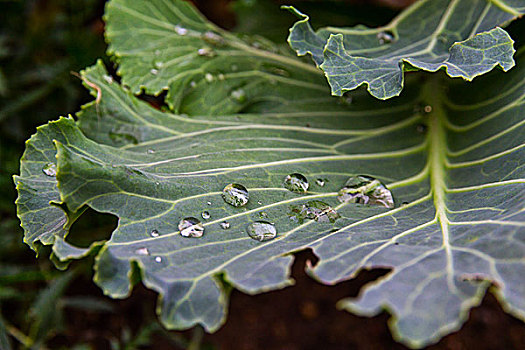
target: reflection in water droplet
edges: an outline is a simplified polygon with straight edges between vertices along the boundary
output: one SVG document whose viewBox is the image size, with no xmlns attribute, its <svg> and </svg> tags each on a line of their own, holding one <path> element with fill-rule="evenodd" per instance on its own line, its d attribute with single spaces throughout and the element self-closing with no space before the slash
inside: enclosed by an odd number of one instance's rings
<svg viewBox="0 0 525 350">
<path fill-rule="evenodd" d="M 261 242 L 267 241 L 272 239 L 276 237 L 277 232 L 275 226 L 269 222 L 263 221 L 256 221 L 249 224 L 247 228 L 247 232 L 250 237 Z"/>
<path fill-rule="evenodd" d="M 204 228 L 202 224 L 197 218 L 191 217 L 186 217 L 179 222 L 178 229 L 179 229 L 182 236 L 187 237 L 193 237 L 197 238 L 202 236 L 204 232 Z"/>
<path fill-rule="evenodd" d="M 216 56 L 216 52 L 213 49 L 205 47 L 206 48 L 199 48 L 197 52 L 199 56 L 212 57 Z"/>
<path fill-rule="evenodd" d="M 230 223 L 226 221 L 222 222 L 221 221 L 220 225 L 222 229 L 226 229 L 225 230 L 230 228 Z"/>
<path fill-rule="evenodd" d="M 162 262 L 162 258 L 160 256 L 156 256 L 158 257 L 155 257 L 155 262 L 159 263 Z"/>
<path fill-rule="evenodd" d="M 175 25 L 174 30 L 175 28 L 176 33 L 183 36 L 187 34 L 188 32 L 189 31 L 185 28 L 179 25 Z"/>
<path fill-rule="evenodd" d="M 380 44 L 385 44 L 390 43 L 394 41 L 394 37 L 392 34 L 392 33 L 384 31 L 377 34 L 377 39 L 378 39 Z"/>
<path fill-rule="evenodd" d="M 151 236 L 154 237 L 158 237 L 160 235 L 158 231 L 159 230 L 153 229 L 150 233 Z"/>
<path fill-rule="evenodd" d="M 394 200 L 391 191 L 386 188 L 386 186 L 376 179 L 368 176 L 361 175 L 349 178 L 342 189 L 339 191 L 338 200 L 342 202 L 354 203 L 370 205 L 379 205 L 388 208 L 394 208 Z"/>
<path fill-rule="evenodd" d="M 209 219 L 211 216 L 209 212 L 207 211 L 205 211 L 201 213 L 202 218 L 205 219 Z"/>
<path fill-rule="evenodd" d="M 246 94 L 244 90 L 242 89 L 235 89 L 237 90 L 233 90 L 230 95 L 234 100 L 240 103 L 242 103 L 246 101 Z"/>
<path fill-rule="evenodd" d="M 340 216 L 336 210 L 326 203 L 318 200 L 313 200 L 301 205 L 294 205 L 290 207 L 290 211 L 289 216 L 293 221 L 298 221 L 299 223 L 303 223 L 305 219 L 309 219 L 314 220 L 318 222 L 329 222 L 334 223 Z"/>
<path fill-rule="evenodd" d="M 324 186 L 326 182 L 326 180 L 324 179 L 319 179 L 321 178 L 317 179 L 316 180 L 316 184 L 321 187 L 325 187 Z"/>
<path fill-rule="evenodd" d="M 52 177 L 56 177 L 57 173 L 57 169 L 55 164 L 53 163 L 48 163 L 42 168 L 42 172 L 46 175 Z"/>
<path fill-rule="evenodd" d="M 206 73 L 205 76 L 205 80 L 208 82 L 213 82 L 214 80 L 214 78 L 212 74 L 208 73 Z"/>
<path fill-rule="evenodd" d="M 143 247 L 138 249 L 135 252 L 136 254 L 141 255 L 149 255 L 149 250 L 147 248 Z"/>
<path fill-rule="evenodd" d="M 309 187 L 309 185 L 308 181 L 304 175 L 297 173 L 292 173 L 294 174 L 287 175 L 284 180 L 283 185 L 285 188 L 293 192 L 300 193 L 306 193 Z"/>
<path fill-rule="evenodd" d="M 228 184 L 223 190 L 222 197 L 225 202 L 236 207 L 244 206 L 249 200 L 249 195 L 247 189 L 243 185 L 237 184 Z"/>
</svg>

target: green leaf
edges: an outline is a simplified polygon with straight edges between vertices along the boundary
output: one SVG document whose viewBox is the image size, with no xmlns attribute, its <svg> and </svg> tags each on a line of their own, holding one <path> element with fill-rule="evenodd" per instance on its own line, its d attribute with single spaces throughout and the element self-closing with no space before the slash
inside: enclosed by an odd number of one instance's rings
<svg viewBox="0 0 525 350">
<path fill-rule="evenodd" d="M 525 58 L 521 52 L 517 68 L 507 74 L 497 71 L 470 84 L 442 79 L 442 75 L 410 75 L 406 92 L 400 98 L 385 103 L 370 97 L 366 91 L 356 91 L 348 101 L 320 94 L 327 87 L 324 77 L 293 58 L 267 54 L 293 74 L 280 80 L 265 74 L 263 79 L 276 79 L 270 91 L 266 86 L 247 100 L 269 99 L 249 111 L 217 109 L 215 98 L 231 88 L 230 77 L 210 82 L 209 101 L 200 94 L 183 94 L 179 106 L 196 106 L 190 115 L 158 111 L 136 97 L 124 86 L 111 79 L 101 62 L 82 73 L 84 81 L 99 98 L 77 114 L 78 120 L 64 117 L 41 128 L 28 142 L 16 182 L 19 192 L 18 211 L 28 242 L 52 244 L 56 257 L 62 261 L 82 257 L 92 250 L 73 255 L 74 246 L 68 243 L 65 213 L 57 230 L 39 228 L 60 215 L 51 217 L 44 204 L 55 201 L 70 215 L 88 207 L 118 216 L 120 222 L 108 241 L 100 243 L 95 265 L 95 280 L 109 296 L 120 298 L 130 294 L 133 277 L 138 269 L 145 285 L 160 294 L 158 312 L 165 327 L 182 330 L 199 323 L 212 332 L 224 323 L 230 287 L 252 294 L 292 285 L 289 275 L 294 252 L 311 248 L 320 260 L 309 272 L 322 283 L 332 284 L 352 278 L 362 269 L 391 266 L 392 272 L 364 288 L 359 299 L 342 301 L 342 307 L 367 316 L 387 308 L 393 317 L 391 325 L 396 338 L 413 347 L 423 346 L 460 327 L 471 307 L 478 304 L 491 281 L 506 310 L 525 319 L 525 292 L 521 278 L 525 272 L 523 135 Z M 394 193 L 395 209 L 337 202 L 338 192 L 350 176 L 367 175 L 379 179 Z M 126 1 L 125 12 L 135 14 L 126 27 L 137 29 L 161 20 L 175 9 L 191 14 L 186 1 Z M 314 200 L 325 201 L 341 215 L 334 223 L 306 220 L 300 224 L 288 218 L 293 207 Z M 240 183 L 248 189 L 251 198 L 245 207 L 234 207 L 224 202 L 220 193 L 228 183 Z M 205 210 L 212 216 L 204 222 L 204 235 L 200 238 L 181 237 L 177 224 L 185 217 L 200 218 Z M 275 223 L 277 237 L 265 243 L 251 239 L 246 232 L 247 226 L 258 219 Z M 300 172 L 311 182 L 307 194 L 294 193 L 282 187 L 285 176 Z M 268 58 L 260 49 L 250 58 L 254 75 Z M 56 165 L 56 178 L 41 171 L 49 161 Z M 112 0 L 107 11 L 122 10 L 122 0 Z M 172 46 L 164 46 L 160 54 L 177 59 Z M 122 28 L 121 39 L 109 36 L 115 42 L 132 36 Z M 141 79 L 137 72 L 130 71 L 128 79 Z M 220 227 L 223 221 L 230 223 L 230 229 Z M 137 33 L 132 39 L 141 42 Z M 220 59 L 224 53 L 210 59 Z"/>
<path fill-rule="evenodd" d="M 372 96 L 385 99 L 400 95 L 404 82 L 404 72 L 419 69 L 432 72 L 443 69 L 452 77 L 460 77 L 469 81 L 491 70 L 497 66 L 506 71 L 514 66 L 513 55 L 513 41 L 505 31 L 497 26 L 505 25 L 525 12 L 525 7 L 520 1 L 460 0 L 420 0 L 403 12 L 388 25 L 377 28 L 368 28 L 360 25 L 352 28 L 342 28 L 326 27 L 314 32 L 309 23 L 309 17 L 292 7 L 285 7 L 301 18 L 290 30 L 288 41 L 291 47 L 300 55 L 311 54 L 314 61 L 324 71 L 332 90 L 332 94 L 339 96 L 364 84 Z"/>
</svg>

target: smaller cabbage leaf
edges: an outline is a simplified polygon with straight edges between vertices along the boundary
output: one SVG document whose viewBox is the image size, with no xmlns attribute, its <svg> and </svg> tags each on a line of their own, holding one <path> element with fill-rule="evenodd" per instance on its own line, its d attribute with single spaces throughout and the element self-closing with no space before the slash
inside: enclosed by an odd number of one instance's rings
<svg viewBox="0 0 525 350">
<path fill-rule="evenodd" d="M 288 41 L 291 47 L 300 55 L 311 54 L 314 61 L 324 72 L 331 87 L 332 94 L 339 96 L 366 83 L 369 93 L 378 99 L 386 99 L 400 95 L 404 82 L 404 72 L 418 69 L 433 72 L 443 68 L 450 77 L 460 77 L 469 81 L 491 70 L 497 66 L 506 71 L 514 66 L 513 55 L 513 41 L 505 31 L 497 26 L 505 25 L 525 12 L 525 5 L 521 1 L 459 0 L 420 0 L 403 12 L 388 25 L 377 28 L 367 28 L 360 25 L 353 28 L 342 28 L 326 27 L 314 32 L 309 23 L 309 17 L 292 7 L 285 7 L 301 18 L 290 30 Z"/>
</svg>

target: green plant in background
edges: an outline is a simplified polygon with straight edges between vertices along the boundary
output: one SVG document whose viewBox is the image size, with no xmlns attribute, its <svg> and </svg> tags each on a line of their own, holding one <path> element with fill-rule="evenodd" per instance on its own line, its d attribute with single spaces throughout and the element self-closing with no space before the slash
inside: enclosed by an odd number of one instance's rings
<svg viewBox="0 0 525 350">
<path fill-rule="evenodd" d="M 363 288 L 360 298 L 340 301 L 340 307 L 362 315 L 375 315 L 385 307 L 392 315 L 391 327 L 396 338 L 411 347 L 423 347 L 462 325 L 470 308 L 478 304 L 490 285 L 507 311 L 522 319 L 525 312 L 525 294 L 521 277 L 525 272 L 525 242 L 523 216 L 523 49 L 516 54 L 509 34 L 501 28 L 525 11 L 524 1 L 419 1 L 383 28 L 328 28 L 313 32 L 305 15 L 289 7 L 301 19 L 292 27 L 288 41 L 300 56 L 310 52 L 316 64 L 298 58 L 262 38 L 226 32 L 206 20 L 188 2 L 173 0 L 111 0 L 105 13 L 108 52 L 118 66 L 119 83 L 100 61 L 80 74 L 96 99 L 75 115 L 42 125 L 29 141 L 21 161 L 20 176 L 16 176 L 18 214 L 25 232 L 25 242 L 38 252 L 51 245 L 51 260 L 62 269 L 73 260 L 95 255 L 95 282 L 112 298 L 126 298 L 137 280 L 159 293 L 158 313 L 162 323 L 169 329 L 186 329 L 200 323 L 207 331 L 216 331 L 225 321 L 229 293 L 233 287 L 250 294 L 290 286 L 289 269 L 296 251 L 312 248 L 320 262 L 308 272 L 321 282 L 331 284 L 350 279 L 363 268 L 392 267 L 391 273 Z M 120 221 L 108 240 L 93 240 L 87 248 L 68 242 L 68 230 L 87 208 L 117 216 Z M 137 97 L 140 93 L 158 95 L 166 91 L 165 104 L 159 111 Z M 448 76 L 470 80 L 495 68 L 503 68 L 469 83 Z M 417 70 L 434 71 L 446 69 L 438 73 L 403 73 Z M 335 97 L 356 88 L 363 84 L 369 87 Z"/>
</svg>

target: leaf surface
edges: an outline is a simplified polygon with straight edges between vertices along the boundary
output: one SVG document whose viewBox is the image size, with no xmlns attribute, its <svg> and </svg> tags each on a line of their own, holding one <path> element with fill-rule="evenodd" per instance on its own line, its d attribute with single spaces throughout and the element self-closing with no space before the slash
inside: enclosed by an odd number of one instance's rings
<svg viewBox="0 0 525 350">
<path fill-rule="evenodd" d="M 285 7 L 301 18 L 290 30 L 288 41 L 291 47 L 300 55 L 311 54 L 314 61 L 324 72 L 332 89 L 332 94 L 340 96 L 344 93 L 365 84 L 371 95 L 380 99 L 386 99 L 400 95 L 404 82 L 404 71 L 420 70 L 434 72 L 443 68 L 449 76 L 470 80 L 491 70 L 497 66 L 506 71 L 514 66 L 513 55 L 513 41 L 505 31 L 497 26 L 505 25 L 525 12 L 525 6 L 522 1 L 456 0 L 422 0 L 417 2 L 387 25 L 379 28 L 368 28 L 361 25 L 351 28 L 341 28 L 327 27 L 314 32 L 309 23 L 309 17 L 292 7 Z"/>
<path fill-rule="evenodd" d="M 438 75 L 420 81 L 416 75 L 401 98 L 387 102 L 377 101 L 361 89 L 352 95 L 352 101 L 327 96 L 325 78 L 293 58 L 286 57 L 280 69 L 295 73 L 281 80 L 267 74 L 259 76 L 283 95 L 278 100 L 274 91 L 264 89 L 247 100 L 253 102 L 260 96 L 264 103 L 253 104 L 250 110 L 217 110 L 215 99 L 231 87 L 229 78 L 202 83 L 210 99 L 204 101 L 201 94 L 184 94 L 179 106 L 196 106 L 189 115 L 156 110 L 109 77 L 101 62 L 82 73 L 85 82 L 99 98 L 77 114 L 78 120 L 64 117 L 41 128 L 28 142 L 17 183 L 19 215 L 29 243 L 53 244 L 54 256 L 63 263 L 97 250 L 95 282 L 111 297 L 125 297 L 131 292 L 134 267 L 138 267 L 144 284 L 160 293 L 159 315 L 168 328 L 183 329 L 199 323 L 212 332 L 225 321 L 230 286 L 251 294 L 284 287 L 294 282 L 289 277 L 292 253 L 310 247 L 321 260 L 309 273 L 321 282 L 331 284 L 352 278 L 363 268 L 392 267 L 392 272 L 373 284 L 365 286 L 359 299 L 342 301 L 341 306 L 359 314 L 372 315 L 387 307 L 393 316 L 392 327 L 397 338 L 414 347 L 422 346 L 461 326 L 470 307 L 478 304 L 491 281 L 505 308 L 518 317 L 525 318 L 525 293 L 521 277 L 525 272 L 523 132 L 525 70 L 520 66 L 508 73 L 496 72 L 471 84 L 451 82 Z M 91 248 L 81 249 L 67 243 L 67 213 L 72 220 L 87 206 L 119 217 L 119 225 L 107 242 L 94 242 Z M 349 176 L 366 175 L 382 180 L 393 193 L 396 205 L 394 209 L 337 202 L 338 192 Z M 341 217 L 333 223 L 307 220 L 299 224 L 288 217 L 294 206 L 313 200 L 322 200 L 336 209 Z M 240 183 L 248 189 L 251 198 L 245 207 L 234 207 L 224 202 L 220 192 L 228 183 Z M 247 226 L 258 219 L 274 223 L 278 233 L 276 239 L 262 243 L 247 236 Z M 113 0 L 108 11 L 125 3 L 128 12 L 147 13 L 143 6 L 162 6 L 163 2 L 187 12 L 186 2 Z M 181 237 L 177 224 L 186 216 L 202 219 L 205 234 L 200 238 Z M 311 186 L 305 195 L 290 192 L 282 186 L 285 176 L 299 172 L 307 177 Z M 256 60 L 267 61 L 263 52 L 251 57 L 253 77 L 262 69 Z M 56 165 L 56 178 L 45 174 L 42 169 L 50 162 Z M 221 54 L 215 55 L 207 68 L 221 64 Z M 152 20 L 143 18 L 131 21 L 139 28 Z M 50 201 L 61 203 L 63 207 L 49 206 Z M 221 228 L 223 221 L 231 224 L 229 229 Z M 204 211 L 210 213 L 210 219 L 201 218 Z"/>
</svg>

